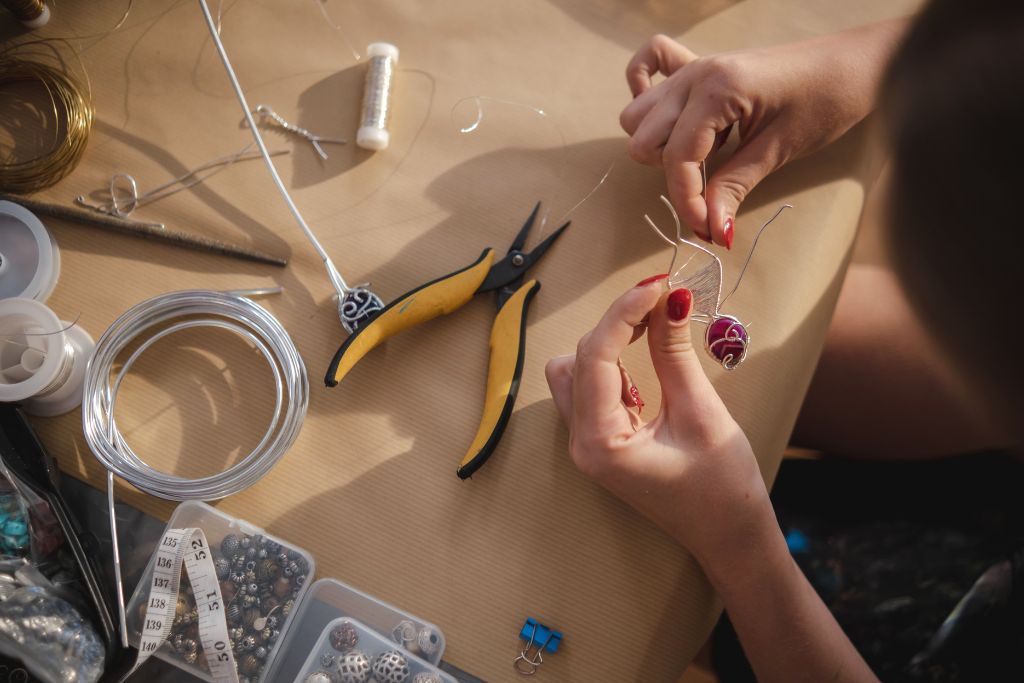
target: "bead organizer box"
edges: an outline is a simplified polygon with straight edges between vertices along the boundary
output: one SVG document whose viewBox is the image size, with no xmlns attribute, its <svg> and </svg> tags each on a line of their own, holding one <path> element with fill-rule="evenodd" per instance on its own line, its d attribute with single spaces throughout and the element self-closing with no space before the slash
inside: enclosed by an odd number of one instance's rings
<svg viewBox="0 0 1024 683">
<path fill-rule="evenodd" d="M 282 637 L 283 643 L 280 656 L 275 659 L 269 671 L 269 680 L 291 681 L 304 668 L 307 657 L 329 623 L 344 618 L 357 622 L 388 639 L 392 648 L 396 646 L 433 665 L 437 665 L 445 652 L 446 641 L 443 632 L 435 625 L 333 578 L 325 578 L 316 581 L 305 595 Z"/>
<path fill-rule="evenodd" d="M 224 615 L 240 683 L 256 683 L 272 680 L 266 675 L 283 642 L 281 634 L 295 614 L 295 609 L 312 582 L 315 561 L 306 551 L 274 537 L 243 521 L 231 517 L 201 502 L 186 501 L 178 506 L 168 522 L 167 529 L 199 528 L 206 534 L 211 549 L 216 578 L 225 606 Z M 199 636 L 199 616 L 190 580 L 182 572 L 181 587 L 168 639 L 157 652 L 156 656 L 207 681 L 212 680 Z M 128 628 L 135 645 L 139 644 L 154 571 L 155 555 L 142 577 L 128 607 Z"/>
<path fill-rule="evenodd" d="M 456 683 L 455 679 L 427 662 L 397 647 L 395 643 L 356 620 L 343 617 L 329 622 L 324 628 L 309 654 L 301 670 L 294 680 L 295 683 L 424 683 Z"/>
</svg>

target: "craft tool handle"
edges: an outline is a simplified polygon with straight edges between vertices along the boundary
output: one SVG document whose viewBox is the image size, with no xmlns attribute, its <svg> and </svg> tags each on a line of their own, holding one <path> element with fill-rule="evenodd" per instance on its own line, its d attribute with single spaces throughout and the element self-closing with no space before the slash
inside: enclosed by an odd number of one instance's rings
<svg viewBox="0 0 1024 683">
<path fill-rule="evenodd" d="M 407 329 L 459 309 L 473 297 L 490 270 L 494 259 L 494 250 L 488 247 L 476 262 L 467 267 L 421 286 L 391 302 L 367 323 L 349 336 L 336 353 L 328 369 L 325 379 L 326 386 L 336 386 L 365 355 L 391 337 Z"/>
<path fill-rule="evenodd" d="M 496 448 L 512 414 L 521 379 L 524 364 L 527 317 L 529 305 L 541 286 L 536 280 L 530 280 L 521 286 L 506 302 L 498 312 L 493 324 L 489 343 L 490 349 L 489 366 L 483 413 L 477 434 L 457 470 L 459 478 L 466 479 L 482 466 Z"/>
</svg>

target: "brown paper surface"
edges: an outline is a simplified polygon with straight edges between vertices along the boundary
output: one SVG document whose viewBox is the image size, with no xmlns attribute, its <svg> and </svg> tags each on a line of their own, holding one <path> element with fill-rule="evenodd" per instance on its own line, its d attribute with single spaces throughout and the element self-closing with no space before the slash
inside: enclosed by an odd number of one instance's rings
<svg viewBox="0 0 1024 683">
<path fill-rule="evenodd" d="M 617 118 L 629 95 L 622 73 L 630 54 L 652 33 L 667 32 L 700 53 L 771 44 L 905 13 L 913 2 L 818 3 L 812 0 L 647 2 L 569 0 L 325 3 L 333 29 L 314 0 L 223 2 L 223 37 L 251 104 L 266 103 L 287 119 L 324 136 L 355 138 L 365 65 L 351 54 L 378 39 L 401 47 L 389 149 L 378 154 L 329 144 L 323 163 L 303 139 L 267 131 L 268 146 L 292 151 L 276 162 L 295 200 L 350 283 L 370 282 L 385 300 L 474 261 L 486 245 L 503 252 L 537 199 L 545 202 L 548 230 L 612 168 L 605 184 L 572 215 L 573 225 L 533 273 L 544 284 L 530 311 L 526 365 L 515 413 L 497 453 L 471 481 L 458 481 L 454 471 L 475 431 L 482 404 L 493 301 L 480 296 L 455 314 L 404 334 L 369 355 L 337 389 L 324 388 L 322 374 L 344 335 L 321 263 L 285 209 L 261 161 L 242 162 L 190 190 L 138 210 L 134 217 L 288 256 L 286 270 L 163 246 L 45 218 L 62 251 L 64 270 L 50 306 L 97 337 L 125 309 L 153 295 L 184 288 L 227 289 L 282 285 L 284 295 L 262 300 L 291 333 L 308 366 L 312 386 L 309 414 L 295 447 L 263 481 L 217 506 L 311 550 L 320 576 L 335 576 L 440 625 L 449 640 L 445 659 L 490 681 L 512 680 L 518 629 L 528 615 L 565 632 L 560 653 L 547 658 L 541 674 L 549 681 L 674 681 L 703 642 L 720 608 L 693 560 L 658 529 L 575 470 L 542 373 L 547 358 L 572 351 L 614 298 L 638 280 L 667 269 L 670 253 L 642 222 L 644 212 L 670 226 L 659 200 L 663 175 L 629 160 Z M 767 478 L 774 475 L 819 351 L 854 236 L 863 199 L 878 167 L 864 125 L 825 151 L 792 164 L 760 186 L 743 206 L 733 251 L 723 257 L 730 288 L 757 228 L 783 201 L 795 205 L 766 234 L 742 286 L 724 310 L 752 323 L 753 347 L 744 367 L 729 375 L 706 361 L 708 373 L 753 444 Z M 63 182 L 36 198 L 65 203 L 103 188 L 114 172 L 132 172 L 143 191 L 246 144 L 250 137 L 195 2 L 136 2 L 123 28 L 101 36 L 123 12 L 123 3 L 59 3 L 43 36 L 94 35 L 75 42 L 90 76 L 98 117 L 83 164 Z M 272 407 L 269 372 L 245 345 L 220 332 L 199 332 L 155 346 L 125 383 L 117 418 L 133 447 L 154 466 L 188 476 L 218 470 L 247 453 L 261 435 Z M 85 444 L 78 412 L 33 422 L 64 468 L 100 487 L 104 476 Z M 640 344 L 623 358 L 651 406 L 658 405 L 657 384 Z M 121 498 L 165 518 L 173 505 L 121 487 Z M 473 133 L 458 132 L 474 120 L 478 94 L 519 104 L 483 101 L 484 117 Z"/>
</svg>

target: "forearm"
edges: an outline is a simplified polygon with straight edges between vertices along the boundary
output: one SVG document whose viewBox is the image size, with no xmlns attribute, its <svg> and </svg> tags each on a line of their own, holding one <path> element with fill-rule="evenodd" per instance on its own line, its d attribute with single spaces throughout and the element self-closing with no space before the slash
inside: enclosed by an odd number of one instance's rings
<svg viewBox="0 0 1024 683">
<path fill-rule="evenodd" d="M 758 511 L 748 517 L 761 521 L 747 524 L 743 530 L 722 543 L 710 553 L 698 558 L 722 600 L 760 683 L 806 681 L 816 683 L 878 681 L 790 556 L 766 494 L 762 499 L 749 503 Z"/>
</svg>

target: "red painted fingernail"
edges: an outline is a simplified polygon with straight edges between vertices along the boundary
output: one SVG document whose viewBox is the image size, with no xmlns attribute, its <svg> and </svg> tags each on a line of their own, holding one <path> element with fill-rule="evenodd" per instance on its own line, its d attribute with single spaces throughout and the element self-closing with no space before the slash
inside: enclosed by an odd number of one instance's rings
<svg viewBox="0 0 1024 683">
<path fill-rule="evenodd" d="M 629 393 L 639 414 L 644 409 L 645 403 L 642 399 L 639 392 L 637 385 L 631 385 L 629 388 Z"/>
<path fill-rule="evenodd" d="M 680 321 L 686 318 L 690 310 L 692 302 L 692 295 L 689 289 L 684 288 L 680 288 L 672 291 L 669 295 L 667 301 L 667 311 L 670 318 L 675 321 Z"/>
<path fill-rule="evenodd" d="M 734 236 L 734 220 L 732 217 L 728 217 L 725 222 L 724 231 L 724 241 L 727 249 L 731 249 Z"/>
<path fill-rule="evenodd" d="M 635 285 L 635 287 L 642 287 L 653 283 L 667 278 L 669 276 L 666 274 L 659 274 L 647 278 L 642 280 Z"/>
</svg>

